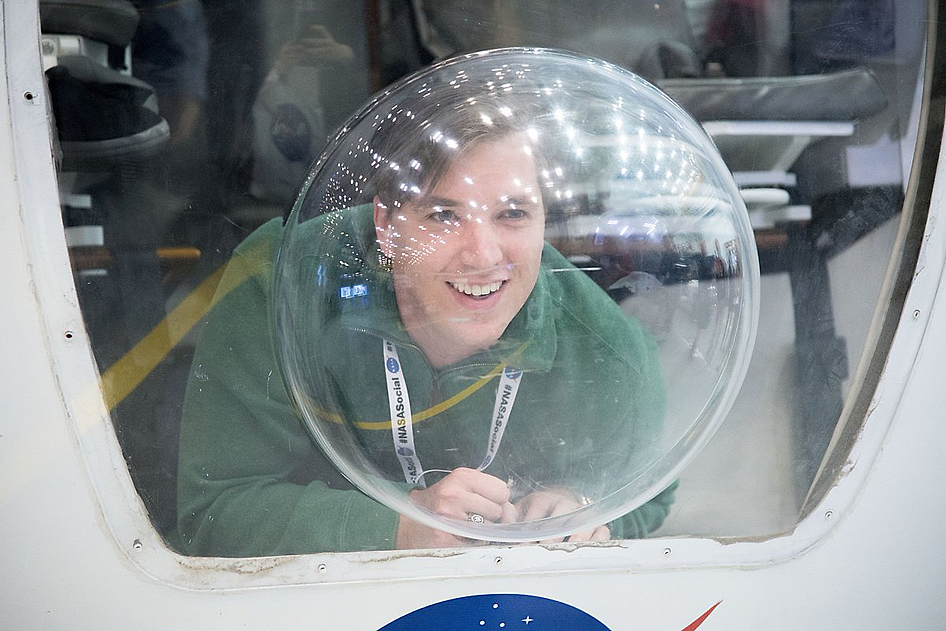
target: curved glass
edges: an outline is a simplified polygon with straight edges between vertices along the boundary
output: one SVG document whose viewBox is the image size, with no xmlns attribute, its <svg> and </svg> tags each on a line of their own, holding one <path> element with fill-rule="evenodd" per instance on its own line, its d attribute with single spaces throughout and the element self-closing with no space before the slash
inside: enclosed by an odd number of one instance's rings
<svg viewBox="0 0 946 631">
<path fill-rule="evenodd" d="M 385 92 L 345 124 L 313 169 L 283 232 L 274 278 L 275 342 L 284 380 L 311 433 L 336 466 L 363 492 L 416 520 L 465 537 L 506 541 L 542 540 L 591 531 L 645 503 L 666 487 L 717 428 L 741 385 L 757 323 L 758 273 L 754 239 L 739 191 L 706 132 L 663 93 L 629 72 L 587 57 L 540 49 L 509 49 L 468 55 L 432 66 Z"/>
<path fill-rule="evenodd" d="M 864 368 L 884 355 L 871 332 L 872 315 L 897 306 L 882 288 L 888 262 L 903 255 L 895 240 L 917 132 L 930 3 L 919 0 L 792 0 L 783 3 L 704 0 L 617 4 L 590 0 L 479 2 L 475 0 L 232 2 L 138 0 L 105 4 L 94 16 L 44 5 L 40 42 L 62 159 L 59 175 L 62 215 L 81 308 L 112 420 L 134 483 L 158 531 L 176 549 L 191 555 L 247 556 L 392 548 L 399 545 L 397 514 L 352 488 L 311 440 L 278 375 L 267 308 L 274 255 L 286 213 L 336 129 L 372 96 L 437 60 L 472 51 L 512 46 L 544 46 L 605 60 L 654 83 L 707 130 L 746 203 L 761 268 L 759 332 L 743 388 L 707 449 L 676 476 L 678 486 L 641 507 L 641 528 L 611 528 L 613 540 L 655 535 L 765 538 L 792 530 L 819 491 L 810 489 L 820 469 L 823 489 L 832 486 L 837 465 L 823 464 L 843 409 L 852 410 L 851 428 L 864 418 L 850 396 L 873 388 Z M 543 198 L 544 240 L 618 305 L 654 341 L 668 397 L 661 427 L 683 434 L 672 418 L 699 418 L 701 397 L 712 391 L 712 369 L 727 357 L 707 350 L 729 334 L 714 300 L 727 305 L 733 284 L 710 271 L 729 256 L 725 246 L 675 238 L 673 247 L 639 238 L 645 214 L 656 235 L 680 230 L 657 200 L 617 170 L 610 179 L 588 182 L 597 166 L 571 155 L 560 165 L 571 186 Z M 569 137 L 540 136 L 545 155 L 561 155 Z M 607 134 L 566 118 L 584 140 Z M 427 543 L 437 548 L 471 543 L 455 537 Z M 267 297 L 246 311 L 252 287 Z M 368 184 L 352 205 L 374 202 Z M 466 466 L 476 469 L 485 457 L 485 444 Z M 587 151 L 615 159 L 605 144 Z M 700 379 L 692 365 L 698 361 L 710 366 Z M 685 381 L 688 396 L 671 396 Z M 661 257 L 681 263 L 663 270 Z M 642 167 L 650 186 L 659 181 Z"/>
</svg>

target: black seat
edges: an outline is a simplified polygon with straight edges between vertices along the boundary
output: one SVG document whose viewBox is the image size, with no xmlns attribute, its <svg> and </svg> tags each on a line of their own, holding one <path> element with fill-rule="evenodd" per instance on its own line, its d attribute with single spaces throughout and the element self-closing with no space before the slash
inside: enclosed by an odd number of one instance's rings
<svg viewBox="0 0 946 631">
<path fill-rule="evenodd" d="M 40 4 L 41 24 L 43 35 L 93 40 L 110 48 L 107 56 L 95 59 L 79 54 L 57 56 L 46 74 L 62 150 L 64 171 L 107 171 L 119 161 L 140 160 L 153 156 L 170 138 L 168 123 L 158 114 L 157 101 L 152 87 L 126 73 L 127 49 L 139 23 L 139 12 L 129 0 L 42 0 Z"/>
<path fill-rule="evenodd" d="M 874 74 L 864 67 L 829 74 L 776 77 L 673 79 L 660 80 L 656 84 L 697 120 L 704 121 L 739 120 L 768 121 L 856 121 L 880 112 L 887 104 L 885 96 Z"/>
<path fill-rule="evenodd" d="M 73 34 L 122 48 L 128 45 L 135 33 L 139 20 L 138 10 L 129 0 L 41 0 L 40 5 L 41 26 L 43 33 L 60 34 Z"/>
</svg>

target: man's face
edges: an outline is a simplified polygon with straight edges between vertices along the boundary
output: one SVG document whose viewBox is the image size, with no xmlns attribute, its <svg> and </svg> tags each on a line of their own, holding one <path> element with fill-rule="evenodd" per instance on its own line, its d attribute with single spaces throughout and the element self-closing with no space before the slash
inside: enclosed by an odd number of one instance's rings
<svg viewBox="0 0 946 631">
<path fill-rule="evenodd" d="M 480 142 L 465 150 L 428 192 L 399 208 L 387 208 L 375 199 L 375 221 L 381 250 L 391 259 L 398 309 L 408 332 L 435 366 L 446 366 L 496 342 L 532 292 L 539 272 L 544 230 L 544 213 L 534 163 L 521 135 L 511 135 L 497 140 Z"/>
</svg>

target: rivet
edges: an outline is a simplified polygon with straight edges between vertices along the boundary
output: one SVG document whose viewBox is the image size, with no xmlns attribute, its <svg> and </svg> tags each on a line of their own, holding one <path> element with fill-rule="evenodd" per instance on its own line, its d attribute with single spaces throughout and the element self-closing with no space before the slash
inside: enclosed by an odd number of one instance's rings
<svg viewBox="0 0 946 631">
<path fill-rule="evenodd" d="M 498 557 L 495 557 L 494 562 L 497 566 L 498 565 L 502 564 L 503 560 L 504 559 L 500 556 L 496 556 Z"/>
<path fill-rule="evenodd" d="M 74 335 L 73 331 L 69 330 L 66 330 L 64 334 L 65 338 L 70 340 L 73 339 Z"/>
<path fill-rule="evenodd" d="M 670 555 L 672 551 L 670 547 L 664 549 L 663 554 L 666 556 Z"/>
<path fill-rule="evenodd" d="M 133 542 L 133 548 L 137 550 L 141 550 L 143 546 L 142 543 L 139 539 L 135 539 Z"/>
<path fill-rule="evenodd" d="M 833 511 L 831 510 L 827 510 L 825 513 L 825 518 L 831 518 L 833 515 Z"/>
<path fill-rule="evenodd" d="M 33 93 L 29 91 L 25 91 L 23 96 L 27 101 L 31 101 L 35 98 Z"/>
<path fill-rule="evenodd" d="M 919 318 L 921 313 L 919 309 L 915 309 L 913 313 L 913 317 L 914 319 L 918 319 Z"/>
<path fill-rule="evenodd" d="M 43 39 L 41 45 L 41 50 L 44 55 L 52 55 L 55 51 L 55 44 L 51 40 Z"/>
<path fill-rule="evenodd" d="M 322 563 L 323 564 L 319 564 L 317 568 L 320 573 L 324 573 L 328 570 L 326 564 Z"/>
</svg>

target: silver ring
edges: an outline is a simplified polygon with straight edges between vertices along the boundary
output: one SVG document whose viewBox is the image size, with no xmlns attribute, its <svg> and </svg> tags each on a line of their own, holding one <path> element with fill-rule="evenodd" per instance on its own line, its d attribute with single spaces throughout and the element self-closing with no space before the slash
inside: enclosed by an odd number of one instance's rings
<svg viewBox="0 0 946 631">
<path fill-rule="evenodd" d="M 478 524 L 484 523 L 485 519 L 481 514 L 475 513 L 470 513 L 468 516 L 468 521 Z"/>
</svg>

